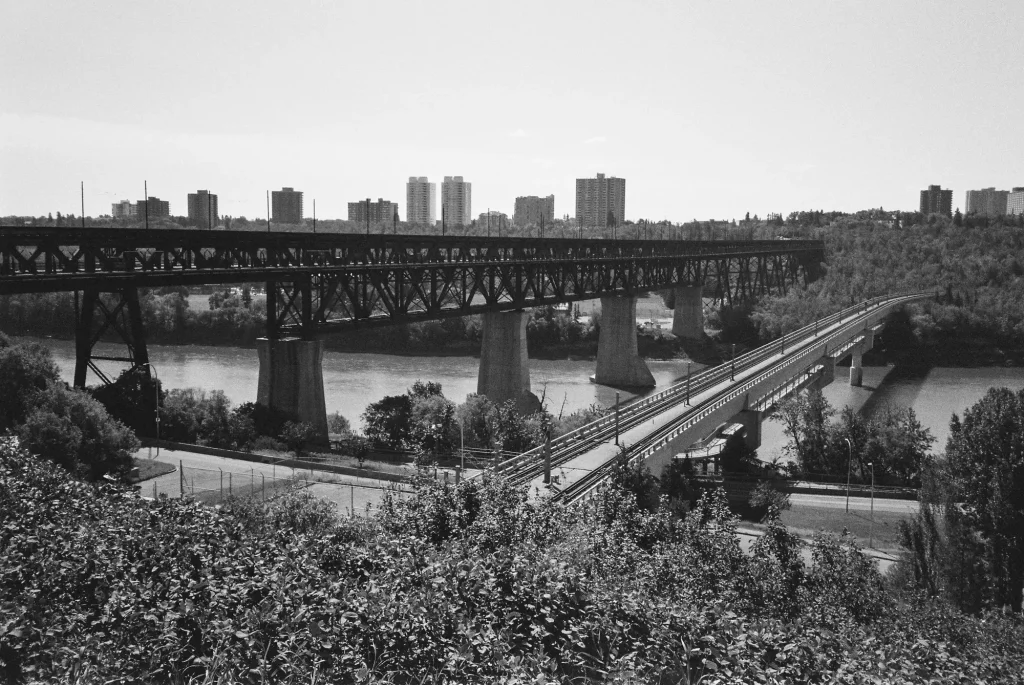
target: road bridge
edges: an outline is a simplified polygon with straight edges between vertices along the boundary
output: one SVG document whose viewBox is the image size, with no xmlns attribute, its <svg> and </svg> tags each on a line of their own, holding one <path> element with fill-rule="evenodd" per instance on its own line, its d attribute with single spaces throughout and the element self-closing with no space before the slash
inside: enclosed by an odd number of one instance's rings
<svg viewBox="0 0 1024 685">
<path fill-rule="evenodd" d="M 531 491 L 549 491 L 556 500 L 573 501 L 590 494 L 607 476 L 615 462 L 622 457 L 620 445 L 625 446 L 628 460 L 643 460 L 656 474 L 676 456 L 709 434 L 726 421 L 744 425 L 746 445 L 755 450 L 760 444 L 760 425 L 781 400 L 808 387 L 822 387 L 834 381 L 836 363 L 846 357 L 851 357 L 850 384 L 860 385 L 862 377 L 861 356 L 871 348 L 887 317 L 901 306 L 936 296 L 930 291 L 875 298 L 855 305 L 718 366 L 709 368 L 659 392 L 620 407 L 616 412 L 551 441 L 550 445 L 512 457 L 499 464 L 496 468 L 515 482 L 530 484 Z M 558 483 L 547 482 L 553 469 Z"/>
<path fill-rule="evenodd" d="M 256 345 L 260 363 L 259 401 L 311 422 L 327 437 L 321 368 L 323 336 L 368 327 L 482 313 L 483 341 L 478 389 L 496 401 L 515 400 L 522 410 L 530 407 L 525 308 L 601 298 L 603 315 L 595 381 L 605 384 L 636 388 L 655 384 L 637 350 L 634 298 L 641 292 L 674 288 L 677 305 L 673 331 L 684 336 L 703 335 L 703 301 L 708 300 L 728 305 L 750 301 L 815 279 L 825 255 L 821 241 L 711 241 L 552 239 L 147 229 L 0 227 L 0 294 L 70 291 L 76 292 L 76 386 L 84 386 L 90 368 L 101 377 L 92 348 L 103 336 L 119 336 L 127 348 L 126 356 L 113 359 L 149 371 L 139 299 L 141 288 L 211 284 L 265 283 L 267 333 Z"/>
</svg>

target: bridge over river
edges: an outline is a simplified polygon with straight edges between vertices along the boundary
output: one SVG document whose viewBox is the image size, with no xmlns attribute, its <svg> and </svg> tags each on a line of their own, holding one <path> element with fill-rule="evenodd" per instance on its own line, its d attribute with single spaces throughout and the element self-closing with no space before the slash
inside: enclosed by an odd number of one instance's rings
<svg viewBox="0 0 1024 685">
<path fill-rule="evenodd" d="M 513 457 L 499 464 L 497 469 L 515 482 L 530 485 L 530 492 L 549 492 L 553 498 L 570 502 L 589 495 L 604 479 L 616 461 L 622 458 L 620 445 L 625 447 L 628 460 L 644 460 L 655 473 L 724 422 L 742 423 L 747 446 L 755 450 L 760 444 L 760 425 L 780 400 L 810 386 L 822 387 L 833 381 L 837 362 L 851 356 L 849 381 L 853 385 L 861 385 L 863 352 L 870 350 L 888 315 L 903 305 L 936 296 L 934 292 L 918 292 L 871 299 L 823 319 L 717 367 L 712 367 L 664 390 L 618 408 L 610 415 L 550 441 L 549 445 Z"/>
<path fill-rule="evenodd" d="M 825 254 L 821 241 L 713 241 L 508 238 L 99 228 L 85 229 L 0 227 L 0 294 L 72 291 L 76 293 L 76 386 L 85 386 L 90 369 L 103 381 L 109 382 L 94 362 L 93 346 L 104 337 L 117 337 L 125 343 L 126 355 L 111 359 L 150 374 L 138 289 L 178 285 L 265 283 L 268 329 L 257 345 L 260 370 L 258 401 L 309 421 L 326 440 L 326 417 L 321 367 L 324 336 L 360 328 L 483 313 L 483 335 L 478 390 L 497 402 L 513 399 L 522 410 L 531 408 L 525 308 L 602 298 L 602 317 L 595 382 L 622 387 L 651 387 L 655 381 L 637 352 L 635 310 L 637 293 L 675 288 L 675 334 L 686 337 L 703 336 L 703 302 L 732 304 L 780 293 L 816 278 Z"/>
</svg>

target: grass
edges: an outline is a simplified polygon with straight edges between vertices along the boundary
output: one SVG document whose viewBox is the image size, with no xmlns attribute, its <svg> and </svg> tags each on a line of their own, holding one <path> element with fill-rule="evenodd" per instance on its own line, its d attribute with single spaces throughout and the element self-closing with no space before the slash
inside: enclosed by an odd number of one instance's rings
<svg viewBox="0 0 1024 685">
<path fill-rule="evenodd" d="M 899 522 L 913 518 L 913 513 L 903 512 L 875 511 L 874 524 L 872 529 L 870 513 L 866 511 L 853 510 L 848 513 L 842 508 L 825 508 L 798 505 L 782 513 L 782 522 L 794 533 L 802 537 L 809 537 L 821 529 L 839 534 L 845 529 L 856 536 L 859 544 L 866 548 L 872 537 L 874 549 L 895 552 L 900 550 L 899 537 Z M 763 529 L 762 524 L 751 524 L 745 521 L 743 525 Z"/>
<path fill-rule="evenodd" d="M 170 473 L 174 471 L 175 467 L 170 464 L 152 459 L 133 459 L 133 466 L 139 469 L 139 477 L 131 480 L 132 483 L 138 483 Z"/>
</svg>

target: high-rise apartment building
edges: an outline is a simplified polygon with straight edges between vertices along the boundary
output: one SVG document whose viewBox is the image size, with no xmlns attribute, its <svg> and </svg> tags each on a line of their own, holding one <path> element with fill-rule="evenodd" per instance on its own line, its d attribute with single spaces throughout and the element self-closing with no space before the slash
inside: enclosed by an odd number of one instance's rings
<svg viewBox="0 0 1024 685">
<path fill-rule="evenodd" d="M 554 194 L 546 197 L 530 196 L 521 196 L 516 198 L 514 209 L 513 221 L 516 226 L 522 226 L 548 224 L 554 220 Z"/>
<path fill-rule="evenodd" d="M 149 219 L 170 217 L 169 202 L 160 200 L 152 196 L 145 200 L 141 200 L 136 203 L 136 217 L 148 217 Z"/>
<path fill-rule="evenodd" d="M 591 228 L 623 224 L 625 217 L 625 179 L 610 177 L 606 178 L 604 174 L 598 173 L 596 178 L 576 179 L 576 218 L 579 226 Z"/>
<path fill-rule="evenodd" d="M 428 182 L 428 177 L 409 177 L 407 184 L 407 202 L 406 206 L 407 222 L 411 224 L 424 225 L 434 225 L 436 213 L 436 184 Z"/>
<path fill-rule="evenodd" d="M 375 202 L 371 202 L 370 197 L 365 200 L 348 203 L 348 220 L 354 222 L 376 224 L 385 223 L 390 224 L 395 221 L 398 213 L 397 203 L 386 201 L 380 198 Z"/>
<path fill-rule="evenodd" d="M 120 202 L 112 204 L 112 209 L 111 214 L 114 219 L 122 218 L 131 218 L 136 216 L 136 205 L 127 200 L 124 200 Z"/>
<path fill-rule="evenodd" d="M 1015 187 L 1008 193 L 1005 213 L 1011 215 L 1024 215 L 1024 187 Z"/>
<path fill-rule="evenodd" d="M 973 214 L 993 216 L 1006 214 L 1008 191 L 1001 191 L 991 188 L 978 190 L 970 190 L 966 192 L 965 214 Z"/>
<path fill-rule="evenodd" d="M 216 225 L 219 219 L 218 208 L 218 196 L 206 190 L 198 190 L 197 192 L 188 194 L 188 217 L 191 224 L 205 229 L 209 229 Z"/>
<path fill-rule="evenodd" d="M 274 222 L 288 224 L 301 224 L 303 217 L 303 193 L 290 187 L 283 187 L 281 191 L 271 191 L 272 217 Z"/>
<path fill-rule="evenodd" d="M 927 190 L 920 191 L 920 212 L 925 215 L 934 213 L 948 216 L 952 216 L 952 190 L 948 189 L 944 190 L 938 185 L 930 185 Z"/>
<path fill-rule="evenodd" d="M 443 219 L 447 226 L 466 226 L 472 223 L 471 209 L 471 183 L 464 181 L 462 176 L 445 176 L 442 186 L 442 203 Z"/>
</svg>

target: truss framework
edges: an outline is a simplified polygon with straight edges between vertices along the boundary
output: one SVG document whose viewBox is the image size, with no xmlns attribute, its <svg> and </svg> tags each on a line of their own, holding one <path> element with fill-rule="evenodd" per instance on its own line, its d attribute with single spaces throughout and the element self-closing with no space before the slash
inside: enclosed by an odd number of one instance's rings
<svg viewBox="0 0 1024 685">
<path fill-rule="evenodd" d="M 125 291 L 143 286 L 267 282 L 267 334 L 310 337 L 348 328 L 506 310 L 661 289 L 677 285 L 702 286 L 705 297 L 729 305 L 788 290 L 789 286 L 814 279 L 825 252 L 820 241 L 708 241 L 553 239 L 286 233 L 124 229 L 34 229 L 0 228 L 0 293 L 84 290 Z"/>
</svg>

